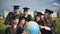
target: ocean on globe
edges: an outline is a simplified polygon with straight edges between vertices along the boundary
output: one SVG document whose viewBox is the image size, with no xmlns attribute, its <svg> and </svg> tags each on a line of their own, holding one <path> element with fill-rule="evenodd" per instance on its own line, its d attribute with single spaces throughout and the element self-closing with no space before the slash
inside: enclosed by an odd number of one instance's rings
<svg viewBox="0 0 60 34">
<path fill-rule="evenodd" d="M 31 21 L 27 22 L 25 26 L 25 30 L 30 34 L 38 34 L 40 31 L 39 25 L 35 22 L 34 21 Z"/>
</svg>

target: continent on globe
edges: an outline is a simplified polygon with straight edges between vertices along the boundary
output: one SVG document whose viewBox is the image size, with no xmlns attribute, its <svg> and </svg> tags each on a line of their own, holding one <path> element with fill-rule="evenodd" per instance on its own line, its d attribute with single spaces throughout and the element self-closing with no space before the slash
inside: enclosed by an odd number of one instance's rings
<svg viewBox="0 0 60 34">
<path fill-rule="evenodd" d="M 25 31 L 26 31 L 30 34 L 38 34 L 40 32 L 40 28 L 38 24 L 37 23 L 33 21 L 30 21 L 26 23 L 25 27 Z"/>
</svg>

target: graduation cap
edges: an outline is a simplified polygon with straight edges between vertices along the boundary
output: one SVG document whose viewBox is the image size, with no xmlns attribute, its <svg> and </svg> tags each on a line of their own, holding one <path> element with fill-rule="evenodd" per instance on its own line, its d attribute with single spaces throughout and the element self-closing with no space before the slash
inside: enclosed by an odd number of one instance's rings
<svg viewBox="0 0 60 34">
<path fill-rule="evenodd" d="M 20 6 L 16 5 L 12 7 L 14 7 L 14 9 L 19 9 Z"/>
<path fill-rule="evenodd" d="M 35 16 L 39 16 L 44 15 L 40 12 L 35 12 L 38 14 Z"/>
<path fill-rule="evenodd" d="M 28 11 L 30 9 L 27 7 L 22 8 L 25 10 L 23 11 Z"/>
<path fill-rule="evenodd" d="M 19 19 L 19 15 L 13 15 L 11 18 L 12 20 Z"/>
<path fill-rule="evenodd" d="M 48 9 L 46 9 L 45 12 L 46 13 L 50 14 L 48 15 L 53 14 L 53 11 L 52 11 Z"/>
</svg>

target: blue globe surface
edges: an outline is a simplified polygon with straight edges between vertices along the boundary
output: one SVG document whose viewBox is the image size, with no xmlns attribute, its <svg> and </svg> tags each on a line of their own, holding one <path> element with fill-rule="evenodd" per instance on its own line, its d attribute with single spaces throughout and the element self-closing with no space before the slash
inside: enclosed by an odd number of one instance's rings
<svg viewBox="0 0 60 34">
<path fill-rule="evenodd" d="M 31 22 L 27 22 L 25 26 L 25 30 L 30 34 L 38 34 L 40 31 L 39 25 L 35 22 L 33 21 L 29 21 Z"/>
</svg>

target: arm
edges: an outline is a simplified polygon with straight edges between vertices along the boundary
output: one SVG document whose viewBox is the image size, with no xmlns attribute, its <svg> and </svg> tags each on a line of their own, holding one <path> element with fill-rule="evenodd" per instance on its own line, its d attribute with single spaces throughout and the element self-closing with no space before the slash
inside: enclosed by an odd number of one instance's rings
<svg viewBox="0 0 60 34">
<path fill-rule="evenodd" d="M 40 28 L 43 29 L 43 28 L 47 30 L 51 30 L 51 28 L 47 26 L 41 26 L 40 24 Z"/>
<path fill-rule="evenodd" d="M 56 21 L 54 19 L 52 23 L 53 24 L 52 27 L 53 30 L 57 29 L 56 28 Z"/>
</svg>

